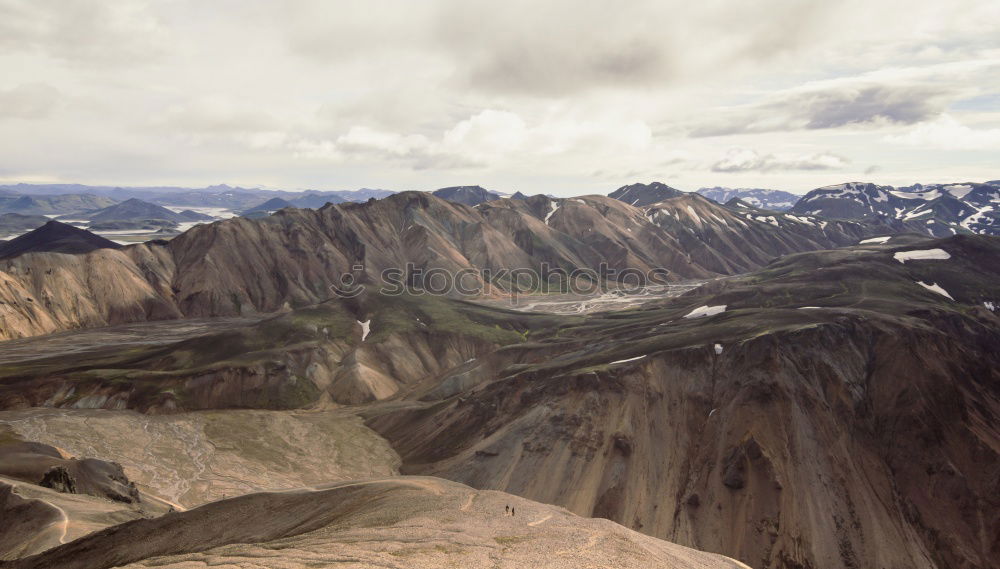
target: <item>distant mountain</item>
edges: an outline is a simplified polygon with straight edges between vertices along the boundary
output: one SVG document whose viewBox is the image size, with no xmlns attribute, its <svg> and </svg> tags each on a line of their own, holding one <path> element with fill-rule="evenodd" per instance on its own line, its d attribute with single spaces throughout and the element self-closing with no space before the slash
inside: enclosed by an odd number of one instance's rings
<svg viewBox="0 0 1000 569">
<path fill-rule="evenodd" d="M 98 249 L 108 248 L 113 249 L 120 249 L 121 245 L 85 230 L 53 220 L 33 231 L 0 245 L 0 259 L 15 257 L 26 253 L 39 252 L 49 252 L 75 254 L 85 253 Z"/>
<path fill-rule="evenodd" d="M 244 211 L 243 211 L 241 215 L 256 214 L 268 214 L 289 207 L 295 207 L 289 202 L 280 198 L 273 198 L 262 203 Z"/>
<path fill-rule="evenodd" d="M 677 239 L 683 252 L 691 262 L 718 273 L 731 274 L 749 271 L 766 264 L 776 257 L 803 251 L 835 248 L 857 244 L 862 239 L 875 235 L 891 234 L 905 229 L 905 227 L 892 228 L 871 222 L 825 220 L 810 216 L 801 216 L 760 209 L 735 197 L 724 206 L 696 193 L 685 193 L 678 197 L 670 198 L 643 208 L 648 220 Z"/>
<path fill-rule="evenodd" d="M 291 191 L 241 187 L 221 184 L 198 188 L 190 188 L 169 186 L 131 187 L 105 186 L 89 186 L 77 184 L 17 184 L 0 186 L 0 212 L 3 211 L 3 197 L 30 196 L 38 197 L 72 193 L 77 194 L 86 193 L 101 197 L 105 202 L 88 207 L 71 210 L 82 211 L 106 207 L 115 202 L 135 198 L 165 206 L 184 207 L 220 208 L 241 211 L 250 208 L 264 200 L 274 197 L 285 199 L 298 207 L 319 208 L 327 203 L 360 202 L 372 198 L 381 199 L 396 192 L 388 190 L 364 188 L 353 190 L 322 191 L 312 190 Z M 64 208 L 43 213 L 63 214 L 72 212 Z"/>
<path fill-rule="evenodd" d="M 46 216 L 26 215 L 15 213 L 7 213 L 5 214 L 0 214 L 0 235 L 28 231 L 40 227 L 50 220 Z"/>
<path fill-rule="evenodd" d="M 81 217 L 94 222 L 164 220 L 177 223 L 189 221 L 210 221 L 215 218 L 189 210 L 178 213 L 159 205 L 143 201 L 136 198 L 132 198 Z"/>
<path fill-rule="evenodd" d="M 945 236 L 960 233 L 973 233 L 1000 235 L 1000 187 L 987 183 L 965 183 L 924 185 L 918 184 L 906 187 L 880 186 L 870 183 L 851 182 L 818 188 L 805 195 L 790 211 L 797 214 L 806 214 L 835 219 L 862 219 L 883 217 L 905 221 L 917 221 L 924 225 L 924 232 L 934 236 Z"/>
<path fill-rule="evenodd" d="M 609 194 L 609 197 L 622 201 L 636 207 L 642 207 L 671 198 L 678 197 L 686 193 L 659 182 L 653 182 L 649 184 L 638 183 L 624 186 Z"/>
<path fill-rule="evenodd" d="M 488 191 L 480 186 L 457 186 L 455 187 L 448 187 L 435 190 L 432 194 L 437 197 L 454 202 L 472 206 L 482 203 L 498 199 L 502 196 L 495 192 Z"/>
<path fill-rule="evenodd" d="M 721 204 L 725 204 L 734 198 L 738 198 L 756 207 L 776 211 L 784 211 L 790 209 L 799 200 L 801 196 L 788 192 L 779 190 L 715 187 L 709 188 L 699 188 L 697 193 L 705 196 Z"/>
<path fill-rule="evenodd" d="M 329 204 L 342 203 L 346 201 L 336 193 L 310 193 L 301 197 L 288 200 L 288 203 L 295 207 L 304 208 L 317 209 Z"/>
<path fill-rule="evenodd" d="M 0 213 L 16 213 L 36 215 L 59 215 L 86 212 L 110 206 L 116 202 L 112 198 L 87 194 L 62 194 L 60 195 L 48 195 L 32 196 L 28 195 L 8 196 L 0 196 Z"/>
</svg>

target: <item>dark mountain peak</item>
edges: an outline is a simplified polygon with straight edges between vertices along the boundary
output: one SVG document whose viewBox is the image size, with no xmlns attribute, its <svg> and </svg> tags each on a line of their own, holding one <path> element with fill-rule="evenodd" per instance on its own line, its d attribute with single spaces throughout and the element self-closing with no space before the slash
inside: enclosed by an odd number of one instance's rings
<svg viewBox="0 0 1000 569">
<path fill-rule="evenodd" d="M 162 206 L 144 201 L 134 197 L 124 201 L 96 211 L 85 217 L 92 221 L 125 221 L 155 219 L 160 219 L 177 222 L 184 220 L 174 212 Z"/>
<path fill-rule="evenodd" d="M 31 232 L 14 239 L 0 246 L 0 259 L 13 257 L 32 252 L 54 252 L 72 254 L 80 254 L 103 248 L 120 249 L 121 245 L 85 230 L 53 220 Z"/>
<path fill-rule="evenodd" d="M 510 195 L 510 199 L 514 199 L 523 200 L 528 198 L 528 196 L 519 191 L 516 191 L 511 197 Z"/>
<path fill-rule="evenodd" d="M 293 204 L 284 199 L 275 197 L 268 200 L 263 203 L 242 212 L 244 214 L 267 212 L 271 212 L 290 207 L 294 207 Z"/>
<path fill-rule="evenodd" d="M 652 182 L 648 184 L 638 183 L 624 186 L 609 194 L 610 197 L 637 207 L 641 207 L 662 201 L 666 199 L 677 197 L 686 194 L 681 191 L 660 182 Z"/>
<path fill-rule="evenodd" d="M 498 199 L 502 196 L 494 192 L 489 191 L 478 185 L 472 186 L 458 186 L 442 188 L 431 193 L 435 196 L 450 201 L 472 206 L 489 201 Z"/>
</svg>

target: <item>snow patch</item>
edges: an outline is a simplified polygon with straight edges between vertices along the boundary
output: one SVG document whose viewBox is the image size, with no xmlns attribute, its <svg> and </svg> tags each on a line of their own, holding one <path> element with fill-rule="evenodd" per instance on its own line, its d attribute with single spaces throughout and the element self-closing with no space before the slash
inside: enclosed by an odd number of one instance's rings
<svg viewBox="0 0 1000 569">
<path fill-rule="evenodd" d="M 627 359 L 610 362 L 609 366 L 610 365 L 613 365 L 630 362 L 638 360 L 646 357 L 646 355 L 643 355 Z"/>
<path fill-rule="evenodd" d="M 885 236 L 881 237 L 876 237 L 862 240 L 858 244 L 881 244 L 885 243 L 891 239 L 891 236 Z"/>
<path fill-rule="evenodd" d="M 727 305 L 710 306 L 706 305 L 697 308 L 693 310 L 683 318 L 695 318 L 712 316 L 724 312 L 726 309 Z"/>
<path fill-rule="evenodd" d="M 907 251 L 903 252 L 898 252 L 894 254 L 894 259 L 905 264 L 906 261 L 911 260 L 945 260 L 950 259 L 950 254 L 942 249 L 938 248 L 933 249 Z"/>
<path fill-rule="evenodd" d="M 722 345 L 718 343 L 717 343 L 715 344 L 714 345 L 714 350 L 716 354 L 717 355 L 721 355 L 724 349 Z"/>
<path fill-rule="evenodd" d="M 953 185 L 945 186 L 943 189 L 952 196 L 957 199 L 961 199 L 965 197 L 973 189 L 971 185 L 963 184 L 958 185 Z"/>
<path fill-rule="evenodd" d="M 701 219 L 695 210 L 689 205 L 687 206 L 686 206 L 689 213 L 692 218 L 700 225 L 702 225 L 702 221 Z"/>
<path fill-rule="evenodd" d="M 937 284 L 933 283 L 928 284 L 921 281 L 914 281 L 919 285 L 931 291 L 946 297 L 953 301 L 955 300 L 950 294 Z"/>
<path fill-rule="evenodd" d="M 544 221 L 545 224 L 548 225 L 551 218 L 555 212 L 559 209 L 559 206 L 554 200 L 551 204 L 551 209 L 549 213 L 545 216 Z"/>
<path fill-rule="evenodd" d="M 370 332 L 370 327 L 371 319 L 363 322 L 359 320 L 357 322 L 362 328 L 362 342 L 364 342 Z"/>
<path fill-rule="evenodd" d="M 993 302 L 988 301 L 984 301 L 984 306 L 988 309 L 992 311 L 996 311 L 996 306 L 998 305 Z"/>
<path fill-rule="evenodd" d="M 888 192 L 899 198 L 911 200 L 918 199 L 930 201 L 939 198 L 941 195 L 940 191 L 934 190 L 923 192 L 915 192 L 893 191 Z"/>
</svg>

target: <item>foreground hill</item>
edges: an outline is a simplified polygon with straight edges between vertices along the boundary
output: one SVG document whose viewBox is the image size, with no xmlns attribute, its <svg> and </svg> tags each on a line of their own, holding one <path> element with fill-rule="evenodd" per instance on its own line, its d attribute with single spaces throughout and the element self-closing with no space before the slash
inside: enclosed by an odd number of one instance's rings
<svg viewBox="0 0 1000 569">
<path fill-rule="evenodd" d="M 194 564 L 216 566 L 259 566 L 297 568 L 324 566 L 414 569 L 446 566 L 518 568 L 527 567 L 567 568 L 594 567 L 704 569 L 739 569 L 747 566 L 723 557 L 694 550 L 633 532 L 609 521 L 581 518 L 561 509 L 498 492 L 478 491 L 460 484 L 427 477 L 404 477 L 329 485 L 295 491 L 255 494 L 214 502 L 189 511 L 125 523 L 34 556 L 1 565 L 13 569 L 47 568 L 96 569 L 115 567 L 190 567 Z M 507 506 L 514 507 L 514 516 L 504 515 Z"/>
<path fill-rule="evenodd" d="M 531 343 L 509 347 L 481 363 L 482 373 L 464 367 L 415 391 L 412 411 L 372 409 L 370 425 L 385 435 L 404 458 L 403 472 L 435 475 L 565 506 L 578 514 L 607 517 L 649 534 L 735 557 L 756 567 L 782 568 L 815 567 L 845 569 L 857 567 L 994 568 L 1000 546 L 1000 452 L 1000 374 L 1000 320 L 994 312 L 1000 281 L 1000 244 L 988 238 L 957 238 L 936 243 L 803 254 L 783 260 L 747 277 L 721 281 L 664 304 L 627 312 L 593 316 Z"/>
</svg>

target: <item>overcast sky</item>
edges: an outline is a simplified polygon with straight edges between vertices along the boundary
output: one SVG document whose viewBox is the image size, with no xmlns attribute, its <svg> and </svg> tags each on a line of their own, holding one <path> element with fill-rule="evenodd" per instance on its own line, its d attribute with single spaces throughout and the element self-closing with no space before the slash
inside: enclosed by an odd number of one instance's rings
<svg viewBox="0 0 1000 569">
<path fill-rule="evenodd" d="M 994 0 L 722 1 L 364 0 L 266 1 L 244 0 L 0 0 L 0 182 L 76 182 L 92 184 L 200 186 L 223 183 L 291 189 L 426 189 L 476 183 L 495 190 L 564 195 L 607 192 L 630 182 L 659 180 L 687 191 L 705 186 L 764 187 L 799 192 L 843 180 L 898 184 L 1000 179 L 1000 2 Z"/>
</svg>

